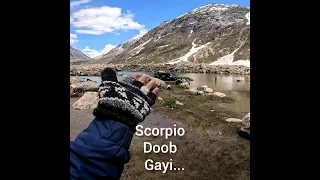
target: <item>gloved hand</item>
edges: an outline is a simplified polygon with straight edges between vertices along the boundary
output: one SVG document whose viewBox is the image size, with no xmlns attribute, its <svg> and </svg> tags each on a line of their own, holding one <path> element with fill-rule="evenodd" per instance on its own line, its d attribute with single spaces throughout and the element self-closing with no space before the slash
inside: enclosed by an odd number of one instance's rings
<svg viewBox="0 0 320 180">
<path fill-rule="evenodd" d="M 142 122 L 145 118 L 151 111 L 151 106 L 155 103 L 156 99 L 156 95 L 159 90 L 158 88 L 155 88 L 156 82 L 155 80 L 151 80 L 147 85 L 144 85 L 150 76 L 146 75 L 143 75 L 136 79 L 137 76 L 129 77 L 120 82 L 117 79 L 116 73 L 112 68 L 107 68 L 102 71 L 101 76 L 102 83 L 99 85 L 98 96 L 99 94 L 99 99 L 97 107 L 93 111 L 94 116 L 101 120 L 113 120 L 121 122 L 128 126 L 134 131 L 138 123 Z"/>
</svg>

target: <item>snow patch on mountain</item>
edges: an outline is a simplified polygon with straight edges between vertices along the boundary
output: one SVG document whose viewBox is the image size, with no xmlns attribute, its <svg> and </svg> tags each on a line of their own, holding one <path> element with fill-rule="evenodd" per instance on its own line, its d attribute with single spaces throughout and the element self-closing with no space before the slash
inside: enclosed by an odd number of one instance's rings
<svg viewBox="0 0 320 180">
<path fill-rule="evenodd" d="M 240 47 L 238 48 L 231 53 L 227 55 L 220 57 L 218 60 L 213 62 L 214 63 L 208 64 L 211 65 L 227 65 L 233 62 L 234 58 L 234 54 Z"/>
<path fill-rule="evenodd" d="M 163 38 L 171 34 L 172 34 L 174 33 L 169 33 L 165 35 L 159 38 L 159 39 L 162 38 Z"/>
<path fill-rule="evenodd" d="M 211 11 L 222 11 L 229 10 L 227 9 L 234 6 L 238 6 L 236 5 L 217 4 L 209 4 L 204 6 L 203 6 L 195 9 L 190 12 L 195 13 L 199 13 Z"/>
<path fill-rule="evenodd" d="M 221 57 L 216 61 L 215 61 L 208 65 L 240 65 L 248 67 L 250 67 L 250 60 L 240 60 L 234 61 L 234 53 L 239 49 L 240 49 L 241 46 L 235 50 L 231 53 L 227 55 Z"/>
<path fill-rule="evenodd" d="M 138 34 L 132 37 L 132 38 L 125 42 L 126 43 L 131 43 L 138 40 L 142 37 L 144 36 L 142 35 L 144 35 L 148 32 L 142 32 Z"/>
<path fill-rule="evenodd" d="M 178 57 L 176 61 L 172 61 L 168 63 L 170 64 L 174 64 L 182 61 L 187 62 L 189 57 L 195 53 L 199 50 L 207 46 L 210 42 L 206 44 L 202 45 L 198 47 L 195 47 L 198 45 L 194 43 L 195 39 L 192 43 L 192 47 L 189 51 L 188 53 L 187 53 L 183 56 L 179 58 Z"/>
<path fill-rule="evenodd" d="M 159 48 L 163 48 L 171 45 L 169 44 L 165 45 L 164 45 L 157 47 Z"/>
<path fill-rule="evenodd" d="M 245 15 L 245 16 L 247 19 L 248 20 L 247 25 L 250 25 L 250 12 Z"/>
<path fill-rule="evenodd" d="M 140 52 L 148 42 L 152 40 L 152 38 L 147 41 L 141 44 L 135 48 L 133 49 L 138 49 L 135 54 L 139 54 Z"/>
<path fill-rule="evenodd" d="M 248 67 L 250 67 L 250 60 L 239 60 L 235 61 L 229 64 L 230 65 L 240 65 Z"/>
</svg>

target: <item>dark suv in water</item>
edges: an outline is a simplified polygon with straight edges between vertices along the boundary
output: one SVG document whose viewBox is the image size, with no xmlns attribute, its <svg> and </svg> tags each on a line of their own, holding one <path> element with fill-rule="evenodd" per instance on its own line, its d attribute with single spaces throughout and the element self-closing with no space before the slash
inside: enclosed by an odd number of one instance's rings
<svg viewBox="0 0 320 180">
<path fill-rule="evenodd" d="M 160 72 L 156 72 L 155 74 L 154 72 L 154 77 L 160 79 L 164 81 L 175 81 L 179 78 L 178 77 L 176 74 L 170 73 Z"/>
<path fill-rule="evenodd" d="M 161 71 L 154 73 L 154 77 L 160 79 L 164 81 L 170 81 L 175 82 L 176 86 L 177 85 L 184 82 L 188 82 L 190 85 L 189 81 L 193 81 L 194 80 L 188 77 L 179 77 L 175 74 L 172 73 L 160 72 Z"/>
</svg>

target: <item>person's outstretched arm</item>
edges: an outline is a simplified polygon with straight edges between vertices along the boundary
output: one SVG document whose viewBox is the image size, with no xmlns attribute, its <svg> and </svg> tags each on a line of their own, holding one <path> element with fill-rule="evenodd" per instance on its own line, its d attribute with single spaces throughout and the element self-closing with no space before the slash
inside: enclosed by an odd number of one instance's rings
<svg viewBox="0 0 320 180">
<path fill-rule="evenodd" d="M 70 179 L 120 179 L 125 163 L 129 162 L 130 158 L 130 154 L 128 150 L 134 133 L 136 125 L 144 120 L 146 116 L 150 113 L 151 107 L 155 102 L 156 98 L 156 93 L 160 90 L 154 87 L 156 81 L 150 81 L 145 87 L 144 85 L 148 77 L 147 75 L 142 75 L 137 81 L 134 77 L 127 78 L 121 82 L 117 82 L 116 72 L 108 68 L 103 70 L 101 76 L 102 82 L 99 88 L 99 102 L 93 113 L 95 118 L 85 130 L 81 132 L 75 140 L 70 142 Z"/>
</svg>

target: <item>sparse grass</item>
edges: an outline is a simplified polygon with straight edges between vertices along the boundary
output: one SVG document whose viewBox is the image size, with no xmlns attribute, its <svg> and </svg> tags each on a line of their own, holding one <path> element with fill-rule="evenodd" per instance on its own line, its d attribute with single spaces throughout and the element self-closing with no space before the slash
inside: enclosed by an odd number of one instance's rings
<svg viewBox="0 0 320 180">
<path fill-rule="evenodd" d="M 171 108 L 172 109 L 177 107 L 176 101 L 172 99 L 170 99 L 166 101 L 167 107 Z"/>
<path fill-rule="evenodd" d="M 238 136 L 237 131 L 240 125 L 233 123 L 229 123 L 224 120 L 230 117 L 242 118 L 243 114 L 232 112 L 219 106 L 220 102 L 227 103 L 231 103 L 234 101 L 230 98 L 212 98 L 208 96 L 196 95 L 190 94 L 184 90 L 173 86 L 171 90 L 161 90 L 158 96 L 162 97 L 164 101 L 157 101 L 154 107 L 155 111 L 166 115 L 170 118 L 183 124 L 186 132 L 185 136 L 181 137 L 172 137 L 168 139 L 161 137 L 135 137 L 130 149 L 131 155 L 131 161 L 126 165 L 122 180 L 129 180 L 143 179 L 154 180 L 159 179 L 172 180 L 191 180 L 196 179 L 207 180 L 245 180 L 250 179 L 250 142 Z M 177 152 L 174 154 L 151 153 L 147 154 L 143 154 L 143 141 L 160 144 L 167 144 L 171 140 L 177 147 Z M 174 167 L 183 167 L 185 171 L 168 171 L 164 174 L 160 171 L 147 171 L 144 166 L 145 160 L 151 159 L 155 162 L 168 162 L 171 157 Z M 175 100 L 177 100 L 185 104 L 182 106 L 176 105 Z"/>
</svg>

